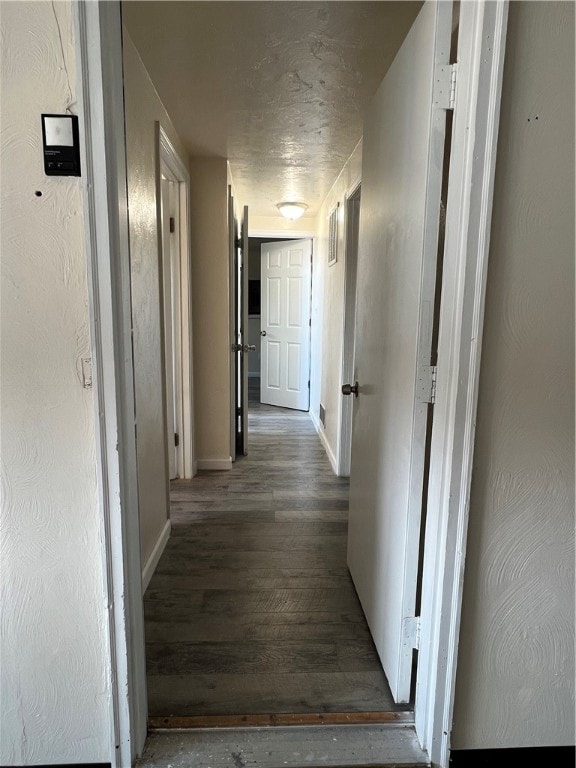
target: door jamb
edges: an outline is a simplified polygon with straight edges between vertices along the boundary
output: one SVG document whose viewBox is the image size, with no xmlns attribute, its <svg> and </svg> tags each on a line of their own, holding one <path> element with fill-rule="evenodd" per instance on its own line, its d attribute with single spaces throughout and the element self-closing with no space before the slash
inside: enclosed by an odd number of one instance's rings
<svg viewBox="0 0 576 768">
<path fill-rule="evenodd" d="M 449 760 L 464 574 L 464 567 L 482 336 L 500 105 L 509 0 L 491 2 L 461 3 L 458 51 L 458 71 L 447 208 L 443 282 L 438 347 L 436 402 L 432 435 L 422 591 L 421 638 L 418 665 L 415 712 L 415 725 L 422 747 L 428 751 L 432 764 L 447 768 Z"/>
<path fill-rule="evenodd" d="M 101 516 L 104 582 L 103 590 L 108 612 L 106 629 L 109 658 L 108 682 L 110 701 L 110 761 L 112 768 L 127 768 L 141 754 L 147 734 L 147 698 L 136 445 L 129 239 L 124 114 L 122 29 L 120 1 L 116 0 L 87 3 L 75 0 L 73 4 L 76 44 L 82 162 L 85 172 L 83 181 L 94 397 L 97 428 L 97 451 L 96 458 Z"/>
<path fill-rule="evenodd" d="M 190 242 L 190 182 L 189 173 L 160 123 L 156 120 L 157 172 L 156 192 L 158 204 L 161 205 L 161 173 L 167 171 L 166 176 L 178 183 L 180 240 L 180 280 L 181 334 L 180 352 L 181 362 L 181 383 L 182 399 L 179 414 L 178 433 L 180 437 L 180 448 L 177 465 L 178 477 L 189 480 L 196 474 L 197 468 L 194 447 L 194 402 L 192 341 L 193 337 L 192 318 L 192 292 Z M 163 249 L 163 240 L 159 226 L 159 240 L 161 253 Z"/>
</svg>

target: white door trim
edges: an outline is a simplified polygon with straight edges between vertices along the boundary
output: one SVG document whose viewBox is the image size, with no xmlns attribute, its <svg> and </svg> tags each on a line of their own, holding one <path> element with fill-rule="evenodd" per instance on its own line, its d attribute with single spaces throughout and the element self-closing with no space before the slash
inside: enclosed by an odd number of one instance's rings
<svg viewBox="0 0 576 768">
<path fill-rule="evenodd" d="M 432 440 L 422 593 L 421 639 L 418 665 L 415 713 L 416 728 L 421 744 L 429 753 L 433 766 L 448 767 L 453 714 L 468 515 L 485 298 L 485 284 L 488 259 L 497 140 L 508 9 L 508 1 L 460 3 L 458 68 L 447 209 L 443 283 L 439 333 L 437 389 Z"/>
<path fill-rule="evenodd" d="M 178 460 L 177 465 L 178 477 L 189 480 L 196 474 L 197 466 L 194 449 L 194 410 L 192 330 L 192 293 L 190 235 L 190 180 L 188 171 L 158 120 L 156 126 L 156 137 L 158 156 L 157 183 L 157 200 L 161 201 L 161 171 L 173 181 L 178 182 L 180 215 L 179 219 L 180 233 L 180 277 L 181 327 L 180 350 L 181 372 L 181 406 L 178 410 L 178 432 L 180 439 L 180 449 L 177 453 Z M 163 241 L 160 230 L 159 244 L 163 247 Z"/>
<path fill-rule="evenodd" d="M 128 768 L 142 751 L 147 731 L 147 702 L 136 449 L 134 387 L 131 326 L 131 294 L 124 116 L 122 40 L 120 3 L 116 1 L 90 2 L 75 1 L 73 5 L 75 15 L 79 104 L 85 210 L 93 375 L 98 441 L 97 464 L 105 581 L 103 598 L 108 608 L 108 635 L 110 663 L 110 761 L 113 768 Z"/>
</svg>

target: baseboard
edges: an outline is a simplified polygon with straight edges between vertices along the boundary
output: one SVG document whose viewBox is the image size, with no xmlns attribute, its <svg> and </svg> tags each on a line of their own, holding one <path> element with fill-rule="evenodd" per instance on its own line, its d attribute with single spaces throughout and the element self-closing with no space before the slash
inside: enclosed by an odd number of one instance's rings
<svg viewBox="0 0 576 768">
<path fill-rule="evenodd" d="M 564 747 L 534 747 L 460 750 L 452 750 L 449 763 L 450 768 L 484 768 L 506 768 L 531 764 L 541 766 L 548 764 L 557 768 L 574 768 L 576 751 L 574 745 Z"/>
<path fill-rule="evenodd" d="M 338 465 L 336 459 L 325 435 L 325 433 L 318 419 L 314 413 L 310 410 L 309 415 L 330 461 L 332 469 L 335 475 L 338 475 Z"/>
<path fill-rule="evenodd" d="M 226 459 L 198 459 L 198 470 L 205 470 L 224 471 L 232 469 L 232 460 L 230 456 Z"/>
<path fill-rule="evenodd" d="M 142 590 L 144 595 L 170 536 L 171 528 L 171 524 L 170 520 L 167 520 L 146 563 L 142 573 Z"/>
<path fill-rule="evenodd" d="M 198 470 L 198 461 L 196 460 L 194 460 L 192 466 L 192 475 L 193 477 L 197 474 Z"/>
<path fill-rule="evenodd" d="M 312 422 L 317 432 L 320 433 L 321 426 L 319 420 L 318 415 L 314 412 L 311 410 L 309 410 L 309 415 Z"/>
</svg>

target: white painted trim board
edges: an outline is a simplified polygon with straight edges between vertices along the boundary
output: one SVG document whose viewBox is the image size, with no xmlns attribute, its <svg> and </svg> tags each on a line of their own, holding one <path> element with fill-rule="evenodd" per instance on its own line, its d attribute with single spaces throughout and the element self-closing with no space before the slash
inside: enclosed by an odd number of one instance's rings
<svg viewBox="0 0 576 768">
<path fill-rule="evenodd" d="M 109 612 L 107 652 L 110 664 L 110 757 L 111 768 L 127 768 L 141 754 L 147 734 L 147 700 L 138 495 L 131 327 L 130 266 L 124 120 L 122 32 L 120 3 L 116 0 L 107 2 L 73 3 L 76 27 L 78 100 L 85 197 L 88 284 L 98 448 L 96 457 L 103 536 L 102 549 L 106 578 L 103 595 Z"/>
<path fill-rule="evenodd" d="M 421 634 L 415 705 L 415 726 L 421 745 L 428 751 L 433 765 L 448 768 L 450 756 L 450 737 L 453 715 L 468 518 L 483 320 L 498 128 L 508 9 L 508 0 L 460 4 L 458 71 L 446 223 L 446 235 L 438 352 L 437 390 L 431 448 L 430 473 L 423 568 Z"/>
<path fill-rule="evenodd" d="M 231 470 L 232 466 L 232 458 L 229 457 L 225 459 L 216 458 L 210 459 L 198 459 L 197 466 L 199 470 L 203 470 L 224 471 Z"/>
<path fill-rule="evenodd" d="M 326 436 L 321 424 L 317 419 L 315 415 L 312 411 L 309 411 L 309 415 L 326 453 L 330 461 L 332 469 L 335 475 L 338 475 L 338 465 L 333 451 Z"/>
</svg>

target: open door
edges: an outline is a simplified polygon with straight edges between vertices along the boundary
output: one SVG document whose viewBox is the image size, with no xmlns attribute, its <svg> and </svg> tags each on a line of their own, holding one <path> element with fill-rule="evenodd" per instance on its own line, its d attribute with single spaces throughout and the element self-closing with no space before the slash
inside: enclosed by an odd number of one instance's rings
<svg viewBox="0 0 576 768">
<path fill-rule="evenodd" d="M 255 351 L 256 347 L 248 344 L 248 264 L 249 252 L 248 223 L 248 207 L 244 206 L 239 238 L 234 211 L 233 197 L 229 187 L 230 279 L 230 331 L 232 360 L 231 365 L 231 455 L 233 462 L 239 454 L 246 455 L 248 451 L 248 372 L 249 368 L 247 356 L 251 351 Z"/>
<path fill-rule="evenodd" d="M 181 421 L 182 405 L 181 383 L 182 379 L 181 350 L 181 312 L 180 247 L 179 196 L 178 183 L 164 178 L 161 183 L 162 207 L 162 235 L 163 241 L 162 256 L 165 359 L 166 411 L 169 475 L 170 480 L 178 478 L 179 425 Z"/>
<path fill-rule="evenodd" d="M 450 78 L 449 59 L 453 3 L 427 0 L 378 91 L 367 114 L 363 138 L 363 161 L 358 264 L 354 379 L 343 392 L 358 395 L 354 399 L 348 550 L 349 567 L 396 703 L 410 701 L 414 649 L 418 646 L 417 589 L 426 441 L 434 375 L 431 357 L 443 161 Z"/>
<path fill-rule="evenodd" d="M 261 245 L 261 403 L 309 411 L 310 334 L 311 270 L 312 246 L 311 239 L 265 243 Z"/>
<path fill-rule="evenodd" d="M 244 206 L 241 227 L 239 246 L 240 246 L 238 279 L 239 295 L 239 316 L 240 332 L 239 343 L 241 347 L 239 354 L 240 369 L 238 380 L 238 399 L 240 415 L 239 422 L 239 432 L 237 442 L 237 450 L 246 456 L 248 452 L 248 355 L 256 350 L 255 346 L 249 345 L 248 332 L 249 328 L 248 319 L 248 295 L 249 261 L 248 206 Z"/>
</svg>

